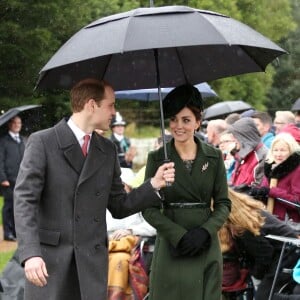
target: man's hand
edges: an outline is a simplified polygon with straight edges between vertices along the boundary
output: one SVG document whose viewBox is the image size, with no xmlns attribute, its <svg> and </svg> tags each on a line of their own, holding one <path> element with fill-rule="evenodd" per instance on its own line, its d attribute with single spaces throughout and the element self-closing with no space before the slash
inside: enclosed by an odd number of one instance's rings
<svg viewBox="0 0 300 300">
<path fill-rule="evenodd" d="M 115 231 L 111 234 L 110 239 L 113 240 L 119 240 L 123 237 L 130 235 L 132 235 L 132 230 L 128 229 L 120 229 Z"/>
<path fill-rule="evenodd" d="M 47 283 L 47 279 L 48 275 L 46 267 L 44 260 L 40 257 L 32 257 L 25 261 L 24 271 L 25 271 L 26 278 L 32 283 L 37 286 L 42 287 L 46 285 Z"/>
<path fill-rule="evenodd" d="M 166 186 L 168 181 L 168 183 L 173 183 L 175 180 L 175 170 L 173 161 L 168 163 L 165 163 L 161 166 L 158 169 L 154 177 L 151 178 L 151 184 L 154 189 L 158 190 Z"/>
<path fill-rule="evenodd" d="M 9 187 L 10 185 L 9 181 L 5 180 L 6 181 L 1 182 L 1 186 L 5 187 Z"/>
</svg>

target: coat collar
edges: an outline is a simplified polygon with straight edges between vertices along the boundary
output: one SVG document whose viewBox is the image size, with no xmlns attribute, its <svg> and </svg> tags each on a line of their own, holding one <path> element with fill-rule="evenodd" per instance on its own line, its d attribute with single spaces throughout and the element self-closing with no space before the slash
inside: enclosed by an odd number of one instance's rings
<svg viewBox="0 0 300 300">
<path fill-rule="evenodd" d="M 59 146 L 62 150 L 64 154 L 65 158 L 74 170 L 80 175 L 78 185 L 90 177 L 98 170 L 102 163 L 106 159 L 105 150 L 104 141 L 105 139 L 94 132 L 91 139 L 90 143 L 89 152 L 86 158 L 83 156 L 82 151 L 78 142 L 75 136 L 70 128 L 67 124 L 66 119 L 63 119 L 54 127 L 56 134 Z"/>
<path fill-rule="evenodd" d="M 199 182 L 205 182 L 205 178 L 208 171 L 209 173 L 213 166 L 211 158 L 218 158 L 217 150 L 201 141 L 195 137 L 195 141 L 197 144 L 197 153 L 196 158 L 193 164 L 192 172 L 193 173 L 189 174 L 185 167 L 175 148 L 174 142 L 173 138 L 167 145 L 167 151 L 169 155 L 170 160 L 175 162 L 176 176 L 178 179 L 178 183 L 187 193 L 191 195 L 193 199 L 197 199 L 201 201 L 200 196 L 198 192 Z"/>
</svg>

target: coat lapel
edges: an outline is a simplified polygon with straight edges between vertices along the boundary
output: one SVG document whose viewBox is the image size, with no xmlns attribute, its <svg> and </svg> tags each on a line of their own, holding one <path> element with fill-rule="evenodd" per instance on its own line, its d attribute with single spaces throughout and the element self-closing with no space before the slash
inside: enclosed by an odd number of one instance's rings
<svg viewBox="0 0 300 300">
<path fill-rule="evenodd" d="M 176 168 L 176 178 L 179 178 L 176 181 L 182 190 L 184 190 L 187 194 L 191 195 L 193 199 L 197 199 L 201 202 L 201 198 L 199 188 L 199 182 L 206 182 L 207 173 L 212 166 L 210 166 L 210 156 L 205 150 L 200 141 L 196 139 L 198 149 L 196 159 L 193 164 L 192 173 L 190 174 L 185 167 L 174 146 L 173 141 L 167 145 L 171 147 L 169 149 L 170 157 L 171 161 L 174 161 L 176 165 L 175 170 Z"/>
<path fill-rule="evenodd" d="M 75 136 L 70 128 L 67 124 L 65 119 L 64 119 L 58 123 L 55 127 L 55 131 L 56 133 L 59 146 L 62 150 L 67 161 L 72 168 L 80 175 L 85 159 L 82 153 L 82 151 L 78 142 Z"/>
<path fill-rule="evenodd" d="M 89 178 L 96 172 L 100 169 L 99 168 L 103 165 L 103 163 L 106 159 L 105 151 L 105 149 L 102 138 L 100 137 L 95 133 L 93 133 L 91 140 L 89 149 L 88 154 L 85 160 L 81 174 L 79 180 L 78 185 L 85 181 Z"/>
</svg>

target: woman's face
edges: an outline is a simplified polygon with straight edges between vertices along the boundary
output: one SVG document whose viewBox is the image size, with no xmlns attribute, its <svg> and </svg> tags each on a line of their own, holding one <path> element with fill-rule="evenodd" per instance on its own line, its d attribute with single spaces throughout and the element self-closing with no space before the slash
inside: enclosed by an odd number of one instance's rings
<svg viewBox="0 0 300 300">
<path fill-rule="evenodd" d="M 278 164 L 282 162 L 287 159 L 290 155 L 291 154 L 290 151 L 288 144 L 283 141 L 278 141 L 278 142 L 274 144 L 272 150 L 272 154 L 274 158 L 275 163 Z"/>
<path fill-rule="evenodd" d="M 194 132 L 199 128 L 200 124 L 200 120 L 197 121 L 195 116 L 194 114 L 189 108 L 185 107 L 177 114 L 173 117 L 170 118 L 170 130 L 173 137 L 175 141 L 180 142 L 184 142 L 195 139 L 194 138 Z"/>
</svg>

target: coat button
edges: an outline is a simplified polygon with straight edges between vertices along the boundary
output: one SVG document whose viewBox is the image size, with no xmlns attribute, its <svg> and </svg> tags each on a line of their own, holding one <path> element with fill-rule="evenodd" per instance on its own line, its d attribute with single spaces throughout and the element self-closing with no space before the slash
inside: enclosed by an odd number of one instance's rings
<svg viewBox="0 0 300 300">
<path fill-rule="evenodd" d="M 80 249 L 79 248 L 76 244 L 74 248 L 76 249 L 74 250 L 76 250 Z"/>
<path fill-rule="evenodd" d="M 80 216 L 78 215 L 75 216 L 75 220 L 77 223 L 80 219 Z"/>
<path fill-rule="evenodd" d="M 100 196 L 100 192 L 98 192 L 97 191 L 96 196 Z"/>
<path fill-rule="evenodd" d="M 94 217 L 94 221 L 96 222 L 100 222 L 101 220 L 101 218 L 99 217 Z"/>
<path fill-rule="evenodd" d="M 97 250 L 100 249 L 101 245 L 100 244 L 96 244 L 94 248 Z"/>
</svg>

